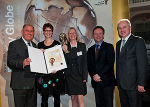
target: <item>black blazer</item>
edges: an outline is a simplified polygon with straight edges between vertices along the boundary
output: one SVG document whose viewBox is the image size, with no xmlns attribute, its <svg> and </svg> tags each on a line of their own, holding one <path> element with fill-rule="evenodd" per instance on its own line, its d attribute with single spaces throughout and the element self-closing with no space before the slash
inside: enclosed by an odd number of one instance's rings
<svg viewBox="0 0 150 107">
<path fill-rule="evenodd" d="M 120 51 L 121 40 L 117 42 L 116 47 L 116 75 L 118 86 L 119 86 L 124 89 L 129 90 L 133 90 L 137 89 L 137 85 L 139 85 L 144 86 L 144 82 L 147 62 L 146 49 L 145 43 L 143 39 L 142 38 L 131 35 L 128 39 L 121 52 Z"/>
<path fill-rule="evenodd" d="M 23 68 L 23 63 L 24 59 L 25 59 L 29 57 L 28 52 L 27 46 L 26 45 L 22 38 L 19 39 L 14 41 L 10 43 L 8 49 L 7 64 L 10 69 L 12 69 L 11 77 L 11 81 L 10 85 L 12 89 L 32 89 L 34 85 L 35 81 L 35 74 L 31 73 L 30 70 L 30 66 L 27 66 Z M 31 42 L 33 47 L 36 47 L 36 45 L 32 42 Z"/>
<path fill-rule="evenodd" d="M 91 82 L 93 87 L 95 87 L 99 84 L 102 84 L 104 86 L 114 86 L 115 84 L 114 69 L 114 65 L 115 55 L 113 45 L 105 42 L 103 40 L 103 44 L 102 42 L 100 49 L 98 53 L 98 57 L 96 61 L 95 58 L 95 45 L 91 46 L 88 50 L 87 54 L 88 70 L 89 73 L 91 77 Z M 101 77 L 102 81 L 103 82 L 95 82 L 93 79 L 93 75 L 94 75 L 97 74 Z"/>
<path fill-rule="evenodd" d="M 78 42 L 77 43 L 77 52 L 82 52 L 82 55 L 79 55 L 77 59 L 77 63 L 79 67 L 79 75 L 81 76 L 82 80 L 86 80 L 87 81 L 88 73 L 87 69 L 88 71 L 87 66 L 87 58 L 86 47 L 84 43 Z M 72 66 L 71 65 L 72 59 L 70 55 L 71 54 L 65 54 L 66 61 L 67 65 L 67 71 L 70 71 Z M 69 42 L 68 45 L 68 50 L 71 50 L 71 46 Z M 66 76 L 67 74 L 69 72 L 66 72 Z M 76 78 L 78 78 L 77 76 Z"/>
</svg>

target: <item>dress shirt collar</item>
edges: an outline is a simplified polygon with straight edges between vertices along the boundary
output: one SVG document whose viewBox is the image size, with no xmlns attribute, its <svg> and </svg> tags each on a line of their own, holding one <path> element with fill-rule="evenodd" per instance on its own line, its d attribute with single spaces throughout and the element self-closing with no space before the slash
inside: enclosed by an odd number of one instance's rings
<svg viewBox="0 0 150 107">
<path fill-rule="evenodd" d="M 77 49 L 77 41 L 75 46 L 72 46 L 72 45 L 70 42 L 71 48 L 76 47 Z"/>
<path fill-rule="evenodd" d="M 129 38 L 131 36 L 131 32 L 127 37 L 123 38 L 120 39 L 123 40 L 124 38 L 125 42 L 126 44 L 126 42 Z"/>
<path fill-rule="evenodd" d="M 95 46 L 95 48 L 97 48 L 97 44 L 99 49 L 100 48 L 103 42 L 104 41 L 100 42 L 99 43 L 99 44 L 96 43 Z"/>
<path fill-rule="evenodd" d="M 23 40 L 28 47 L 28 43 L 30 43 L 31 47 L 32 46 L 31 42 L 28 42 L 22 37 Z"/>
<path fill-rule="evenodd" d="M 99 50 L 101 46 L 103 42 L 104 41 L 100 42 L 98 45 L 96 42 L 95 47 L 95 53 L 96 51 L 97 45 Z"/>
</svg>

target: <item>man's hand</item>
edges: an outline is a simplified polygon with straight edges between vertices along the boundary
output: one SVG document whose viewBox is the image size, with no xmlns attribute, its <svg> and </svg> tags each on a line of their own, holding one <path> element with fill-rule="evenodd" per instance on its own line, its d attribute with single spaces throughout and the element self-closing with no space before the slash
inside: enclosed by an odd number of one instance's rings
<svg viewBox="0 0 150 107">
<path fill-rule="evenodd" d="M 83 80 L 83 82 L 86 82 L 86 80 Z"/>
<path fill-rule="evenodd" d="M 40 50 L 43 52 L 45 52 L 45 50 L 41 48 Z"/>
<path fill-rule="evenodd" d="M 146 92 L 146 89 L 145 91 L 144 86 L 142 86 L 138 85 L 138 91 L 141 92 Z"/>
<path fill-rule="evenodd" d="M 31 59 L 30 58 L 26 58 L 23 62 L 23 66 L 26 67 L 24 66 L 30 65 Z"/>
<path fill-rule="evenodd" d="M 97 74 L 96 73 L 93 77 L 93 80 L 97 82 L 98 82 L 102 81 L 99 75 Z"/>
</svg>

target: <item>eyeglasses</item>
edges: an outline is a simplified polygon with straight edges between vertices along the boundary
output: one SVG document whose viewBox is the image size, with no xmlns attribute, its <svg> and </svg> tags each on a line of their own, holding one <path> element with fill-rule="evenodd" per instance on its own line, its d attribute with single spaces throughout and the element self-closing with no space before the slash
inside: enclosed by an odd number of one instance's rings
<svg viewBox="0 0 150 107">
<path fill-rule="evenodd" d="M 44 32 L 52 32 L 52 30 L 44 30 Z"/>
</svg>

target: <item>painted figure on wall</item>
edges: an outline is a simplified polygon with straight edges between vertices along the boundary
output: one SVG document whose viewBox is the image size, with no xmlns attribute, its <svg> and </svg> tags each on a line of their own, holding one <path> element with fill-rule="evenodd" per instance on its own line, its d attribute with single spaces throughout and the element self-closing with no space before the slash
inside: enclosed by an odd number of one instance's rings
<svg viewBox="0 0 150 107">
<path fill-rule="evenodd" d="M 81 41 L 85 43 L 87 46 L 88 47 L 90 45 L 92 36 L 91 38 L 92 33 L 91 28 L 92 30 L 97 23 L 95 13 L 92 7 L 87 0 L 79 0 L 81 1 L 75 0 L 36 0 L 32 0 L 28 5 L 26 9 L 25 18 L 25 23 L 29 23 L 33 25 L 35 28 L 36 29 L 35 34 L 35 40 L 38 42 L 43 40 L 43 37 L 39 36 L 42 34 L 42 25 L 47 22 L 48 22 L 52 23 L 55 28 L 54 32 L 53 33 L 53 38 L 59 41 L 58 36 L 61 33 L 66 33 L 69 27 L 74 27 L 76 28 L 80 38 L 81 38 Z"/>
</svg>

